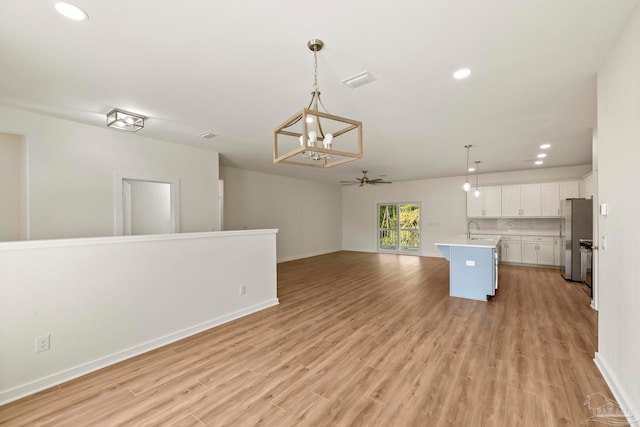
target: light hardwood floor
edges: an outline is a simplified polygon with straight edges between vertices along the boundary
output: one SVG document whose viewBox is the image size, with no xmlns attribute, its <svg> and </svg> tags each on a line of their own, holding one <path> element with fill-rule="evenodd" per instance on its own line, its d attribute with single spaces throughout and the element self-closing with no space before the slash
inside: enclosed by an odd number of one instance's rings
<svg viewBox="0 0 640 427">
<path fill-rule="evenodd" d="M 63 425 L 68 426 L 109 425 L 216 425 L 322 426 L 347 425 L 396 426 L 540 426 L 589 425 L 590 410 L 582 404 L 589 393 L 601 392 L 613 397 L 592 361 L 597 342 L 597 315 L 589 306 L 590 300 L 578 284 L 565 282 L 557 270 L 502 266 L 497 296 L 487 303 L 448 297 L 448 263 L 445 259 L 350 252 L 337 253 L 279 264 L 278 268 L 279 305 L 1 407 L 0 425 Z"/>
</svg>

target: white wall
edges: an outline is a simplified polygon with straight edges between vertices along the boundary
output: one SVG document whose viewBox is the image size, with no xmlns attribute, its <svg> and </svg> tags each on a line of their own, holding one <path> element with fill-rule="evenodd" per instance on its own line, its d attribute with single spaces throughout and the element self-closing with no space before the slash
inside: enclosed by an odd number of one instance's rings
<svg viewBox="0 0 640 427">
<path fill-rule="evenodd" d="M 103 236 L 114 236 L 114 172 L 175 177 L 180 178 L 181 202 L 181 232 L 207 231 L 218 223 L 218 153 L 145 137 L 143 130 L 135 134 L 72 122 L 0 105 L 0 131 L 25 136 L 27 145 L 29 225 L 30 239 Z"/>
<path fill-rule="evenodd" d="M 609 205 L 609 214 L 605 217 L 598 214 L 600 283 L 599 290 L 599 343 L 596 361 L 619 401 L 635 412 L 636 421 L 640 420 L 640 265 L 640 226 L 638 221 L 640 209 L 640 199 L 635 188 L 640 179 L 640 169 L 637 164 L 640 157 L 640 6 L 636 8 L 606 63 L 598 77 L 598 122 L 597 145 L 598 154 L 597 195 L 598 201 Z M 602 236 L 606 236 L 607 248 L 603 248 Z"/>
<path fill-rule="evenodd" d="M 466 233 L 466 194 L 462 189 L 465 177 L 456 177 L 397 182 L 383 186 L 347 186 L 342 189 L 343 221 L 343 250 L 349 250 L 371 252 L 377 251 L 376 232 L 376 203 L 389 202 L 421 202 L 422 240 L 421 255 L 438 257 L 442 256 L 434 245 L 434 241 L 455 235 Z M 500 173 L 479 174 L 479 186 L 488 185 L 570 179 L 579 179 L 591 170 L 589 165 L 560 168 L 552 168 Z"/>
<path fill-rule="evenodd" d="M 117 237 L 0 243 L 0 404 L 40 390 L 277 303 L 276 274 L 275 229 L 235 232 L 195 233 L 177 235 Z M 51 334 L 51 350 L 35 354 L 35 337 Z M 246 294 L 240 295 L 240 285 L 246 285 Z"/>
<path fill-rule="evenodd" d="M 22 177 L 21 140 L 19 136 L 10 134 L 0 133 L 0 241 L 12 241 L 20 239 L 20 226 Z"/>
<path fill-rule="evenodd" d="M 234 230 L 268 228 L 279 228 L 277 239 L 278 262 L 338 251 L 342 245 L 342 225 L 341 188 L 337 185 L 330 185 L 227 167 L 222 167 L 220 171 L 221 177 L 224 181 L 224 230 Z"/>
</svg>

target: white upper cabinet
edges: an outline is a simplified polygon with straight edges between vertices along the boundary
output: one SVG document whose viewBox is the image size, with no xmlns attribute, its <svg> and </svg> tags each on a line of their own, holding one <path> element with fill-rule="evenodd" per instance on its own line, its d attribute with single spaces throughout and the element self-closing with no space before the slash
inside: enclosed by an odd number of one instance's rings
<svg viewBox="0 0 640 427">
<path fill-rule="evenodd" d="M 560 193 L 560 199 L 562 200 L 574 198 L 580 198 L 580 185 L 579 181 L 568 181 L 566 182 L 561 182 L 560 185 L 561 192 Z"/>
<path fill-rule="evenodd" d="M 467 192 L 467 217 L 478 217 L 482 216 L 482 213 L 484 209 L 483 203 L 483 199 L 482 195 L 483 191 L 481 191 L 481 197 L 475 197 L 473 194 L 473 190 Z"/>
<path fill-rule="evenodd" d="M 501 216 L 501 186 L 497 186 L 493 187 L 480 187 L 480 197 L 475 197 L 472 190 L 467 193 L 467 217 L 479 217 L 483 216 L 492 217 L 497 217 Z"/>
<path fill-rule="evenodd" d="M 502 199 L 501 203 L 502 207 L 502 216 L 509 217 L 515 217 L 520 216 L 520 185 L 513 185 L 509 186 L 502 186 Z"/>
<path fill-rule="evenodd" d="M 560 216 L 560 184 L 556 182 L 554 183 L 545 183 L 541 184 L 542 215 L 543 216 Z"/>
<path fill-rule="evenodd" d="M 467 194 L 467 217 L 473 217 L 548 217 L 560 217 L 562 212 L 562 200 L 569 198 L 580 198 L 581 181 L 565 181 L 563 182 L 554 182 L 482 187 L 480 188 L 481 194 L 477 199 L 470 190 Z"/>
<path fill-rule="evenodd" d="M 521 216 L 541 216 L 542 211 L 541 208 L 541 184 L 528 184 L 524 185 L 521 185 Z"/>
<path fill-rule="evenodd" d="M 586 176 L 582 182 L 580 182 L 580 197 L 583 198 L 593 198 L 593 174 L 591 173 Z"/>
<path fill-rule="evenodd" d="M 541 203 L 541 184 L 525 184 L 521 185 L 502 186 L 502 216 L 510 217 L 527 216 L 541 216 L 542 212 Z"/>
<path fill-rule="evenodd" d="M 486 216 L 496 217 L 501 215 L 501 186 L 496 186 L 494 187 L 484 187 L 483 191 L 484 195 L 484 209 Z"/>
</svg>

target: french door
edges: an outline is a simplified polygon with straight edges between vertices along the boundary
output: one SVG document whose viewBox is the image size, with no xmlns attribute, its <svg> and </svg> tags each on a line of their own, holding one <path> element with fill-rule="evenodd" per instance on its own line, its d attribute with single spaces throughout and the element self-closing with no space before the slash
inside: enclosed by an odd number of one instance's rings
<svg viewBox="0 0 640 427">
<path fill-rule="evenodd" d="M 378 250 L 385 252 L 410 253 L 420 254 L 420 204 L 416 202 L 412 203 L 382 203 L 377 205 L 378 231 Z"/>
</svg>

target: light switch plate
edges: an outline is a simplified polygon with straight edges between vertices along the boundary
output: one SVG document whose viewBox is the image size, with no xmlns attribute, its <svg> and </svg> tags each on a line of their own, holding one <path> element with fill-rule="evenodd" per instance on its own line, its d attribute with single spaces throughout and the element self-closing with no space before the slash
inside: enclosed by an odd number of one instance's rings
<svg viewBox="0 0 640 427">
<path fill-rule="evenodd" d="M 466 266 L 469 266 L 474 267 L 475 265 L 475 261 L 473 260 L 466 260 Z"/>
<path fill-rule="evenodd" d="M 605 216 L 609 215 L 608 214 L 608 207 L 607 203 L 601 203 L 599 207 L 600 209 L 600 215 Z"/>
</svg>

